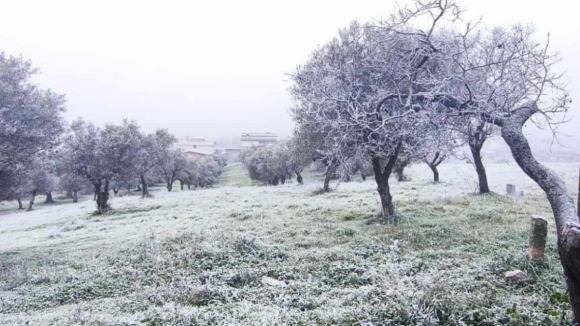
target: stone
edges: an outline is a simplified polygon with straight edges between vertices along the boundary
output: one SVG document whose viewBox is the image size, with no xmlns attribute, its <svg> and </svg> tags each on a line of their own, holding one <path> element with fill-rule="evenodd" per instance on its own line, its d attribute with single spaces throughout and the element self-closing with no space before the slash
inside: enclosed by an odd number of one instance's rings
<svg viewBox="0 0 580 326">
<path fill-rule="evenodd" d="M 528 258 L 533 261 L 538 262 L 543 262 L 547 235 L 548 231 L 548 223 L 545 217 L 536 215 L 532 215 L 530 223 L 529 243 L 528 250 Z"/>
<path fill-rule="evenodd" d="M 276 280 L 276 279 L 265 276 L 263 276 L 261 280 L 261 283 L 264 285 L 279 287 L 287 287 L 287 285 L 284 281 Z"/>
<path fill-rule="evenodd" d="M 524 272 L 520 270 L 515 270 L 511 271 L 507 271 L 504 275 L 505 280 L 509 282 L 515 283 L 519 283 L 527 280 L 528 279 L 528 275 Z"/>
</svg>

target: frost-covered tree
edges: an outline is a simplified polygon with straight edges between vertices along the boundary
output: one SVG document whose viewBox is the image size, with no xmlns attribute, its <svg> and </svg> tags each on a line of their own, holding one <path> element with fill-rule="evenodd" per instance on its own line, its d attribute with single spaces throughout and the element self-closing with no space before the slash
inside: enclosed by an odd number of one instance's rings
<svg viewBox="0 0 580 326">
<path fill-rule="evenodd" d="M 0 194 L 0 201 L 9 201 L 13 200 L 17 201 L 19 209 L 24 209 L 22 202 L 22 200 L 30 195 L 26 187 L 27 167 L 28 166 L 19 163 L 13 164 L 7 169 L 0 173 Z"/>
<path fill-rule="evenodd" d="M 428 105 L 409 96 L 409 92 L 418 93 L 439 73 L 440 67 L 438 60 L 428 60 L 432 57 L 439 57 L 438 51 L 433 45 L 435 22 L 422 33 L 412 31 L 411 21 L 417 12 L 432 10 L 436 5 L 420 4 L 416 10 L 402 11 L 388 19 L 372 25 L 363 25 L 355 22 L 349 27 L 341 30 L 338 37 L 315 51 L 306 64 L 298 68 L 292 76 L 294 83 L 292 91 L 297 103 L 293 113 L 296 124 L 325 135 L 324 140 L 330 143 L 323 152 L 329 169 L 353 157 L 356 152 L 363 151 L 372 163 L 383 215 L 388 220 L 394 215 L 394 207 L 388 182 L 406 137 L 413 137 L 421 127 L 421 121 L 429 118 L 424 112 L 423 106 Z"/>
<path fill-rule="evenodd" d="M 24 185 L 24 189 L 29 193 L 30 199 L 28 209 L 28 211 L 32 211 L 36 196 L 40 193 L 49 193 L 56 188 L 57 180 L 55 176 L 50 173 L 50 162 L 39 159 L 31 162 L 27 168 L 26 174 L 23 181 Z"/>
<path fill-rule="evenodd" d="M 197 165 L 198 187 L 205 188 L 214 184 L 218 177 L 221 173 L 221 168 L 217 162 L 213 158 L 207 157 L 209 158 L 202 158 L 197 160 Z"/>
<path fill-rule="evenodd" d="M 173 190 L 173 183 L 177 180 L 187 166 L 187 162 L 188 158 L 183 153 L 180 149 L 169 150 L 169 155 L 163 159 L 157 167 L 158 174 L 162 177 L 166 184 L 166 187 L 169 193 Z"/>
<path fill-rule="evenodd" d="M 159 171 L 160 167 L 170 159 L 171 152 L 171 148 L 177 140 L 174 136 L 164 129 L 159 129 L 153 134 L 141 135 L 139 141 L 139 146 L 135 158 L 134 170 L 138 178 L 141 185 L 142 195 L 143 198 L 149 196 L 148 186 L 149 180 L 155 172 Z"/>
<path fill-rule="evenodd" d="M 276 186 L 280 183 L 284 184 L 296 170 L 293 163 L 289 141 L 282 141 L 270 146 L 249 151 L 245 151 L 241 156 L 242 161 L 248 169 L 249 174 L 252 179 L 261 181 L 265 184 Z"/>
<path fill-rule="evenodd" d="M 140 134 L 138 126 L 134 122 L 125 121 L 120 125 L 108 125 L 101 129 L 91 124 L 79 119 L 72 123 L 70 133 L 66 136 L 60 156 L 68 170 L 84 177 L 93 185 L 95 191 L 98 213 L 110 209 L 109 196 L 110 187 L 116 178 L 130 171 L 134 167 L 136 152 L 139 147 Z"/>
<path fill-rule="evenodd" d="M 38 73 L 38 69 L 33 68 L 32 63 L 20 57 L 7 56 L 0 51 L 0 174 L 14 164 L 26 163 L 32 158 L 38 157 L 56 146 L 61 141 L 59 137 L 64 130 L 64 122 L 62 116 L 64 109 L 64 96 L 56 94 L 49 90 L 45 90 L 32 83 L 31 79 L 34 74 Z"/>
<path fill-rule="evenodd" d="M 559 251 L 576 323 L 580 323 L 580 220 L 573 200 L 560 175 L 536 161 L 522 130 L 525 123 L 534 122 L 554 127 L 563 122 L 562 117 L 569 107 L 569 95 L 561 81 L 561 75 L 553 70 L 559 58 L 548 51 L 548 46 L 537 41 L 532 28 L 519 25 L 489 29 L 482 25 L 465 23 L 460 17 L 461 9 L 451 0 L 416 1 L 412 8 L 403 8 L 389 18 L 370 25 L 353 24 L 348 28 L 341 30 L 339 37 L 316 50 L 307 62 L 294 73 L 292 92 L 297 102 L 294 118 L 298 125 L 308 125 L 311 129 L 324 133 L 334 146 L 328 147 L 341 160 L 349 159 L 352 149 L 366 151 L 372 162 L 384 218 L 392 217 L 394 209 L 388 181 L 406 137 L 416 137 L 418 132 L 432 123 L 446 127 L 466 117 L 495 126 L 510 148 L 516 162 L 546 193 L 555 217 Z"/>
<path fill-rule="evenodd" d="M 296 175 L 296 179 L 299 184 L 303 184 L 303 180 L 302 173 L 305 168 L 312 163 L 317 156 L 317 149 L 319 148 L 320 136 L 316 134 L 312 133 L 305 129 L 300 130 L 295 130 L 294 135 L 288 142 L 289 153 L 290 157 L 290 164 L 291 168 Z"/>
</svg>

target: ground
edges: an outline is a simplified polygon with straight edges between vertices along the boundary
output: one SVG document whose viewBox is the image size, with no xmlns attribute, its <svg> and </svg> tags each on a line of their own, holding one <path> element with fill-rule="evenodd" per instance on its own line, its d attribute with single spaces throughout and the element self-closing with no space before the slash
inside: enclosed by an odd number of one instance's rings
<svg viewBox="0 0 580 326">
<path fill-rule="evenodd" d="M 319 172 L 307 170 L 305 186 L 300 186 L 295 182 L 275 187 L 267 187 L 250 181 L 240 164 L 229 165 L 215 188 L 167 193 L 161 188 L 153 189 L 154 198 L 142 199 L 137 195 L 112 198 L 114 212 L 95 217 L 95 203 L 88 197 L 75 205 L 62 198 L 57 205 L 40 205 L 32 212 L 17 211 L 14 203 L 0 203 L 0 325 L 502 325 L 568 325 L 571 315 L 556 249 L 553 218 L 548 204 L 540 189 L 513 164 L 488 164 L 490 185 L 495 194 L 484 196 L 470 194 L 475 190 L 473 167 L 466 164 L 448 164 L 441 167 L 441 184 L 431 183 L 428 167 L 419 165 L 409 168 L 409 182 L 392 182 L 397 209 L 397 223 L 384 224 L 378 216 L 378 198 L 372 178 L 341 184 L 330 194 L 314 194 L 321 185 Z M 546 264 L 533 264 L 525 258 L 530 214 L 546 215 L 550 225 Z M 578 164 L 549 165 L 564 177 L 570 190 L 578 189 Z M 521 268 L 531 278 L 522 284 L 510 284 L 503 280 L 503 272 Z M 520 198 L 504 197 L 506 183 L 512 183 L 525 194 Z M 286 287 L 261 284 L 263 275 L 285 282 Z"/>
</svg>

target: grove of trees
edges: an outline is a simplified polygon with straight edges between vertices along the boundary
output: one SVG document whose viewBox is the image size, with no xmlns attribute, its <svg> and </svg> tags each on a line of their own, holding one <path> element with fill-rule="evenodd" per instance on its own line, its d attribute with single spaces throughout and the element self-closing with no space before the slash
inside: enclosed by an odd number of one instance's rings
<svg viewBox="0 0 580 326">
<path fill-rule="evenodd" d="M 123 189 L 140 189 L 143 197 L 149 197 L 149 186 L 159 181 L 163 181 L 168 191 L 172 191 L 173 183 L 178 180 L 188 185 L 188 189 L 209 186 L 214 182 L 226 164 L 225 158 L 219 155 L 202 158 L 191 158 L 175 148 L 176 138 L 166 130 L 160 129 L 151 134 L 143 133 L 135 122 L 126 120 L 119 124 L 109 124 L 101 128 L 79 118 L 67 126 L 62 116 L 65 109 L 64 96 L 42 89 L 29 81 L 38 70 L 33 68 L 31 62 L 19 57 L 12 57 L 0 52 L 0 201 L 15 200 L 20 209 L 24 209 L 22 201 L 28 199 L 28 211 L 33 209 L 36 195 L 46 194 L 46 204 L 54 203 L 52 191 L 62 191 L 76 203 L 81 192 L 94 194 L 98 213 L 110 209 L 110 192 L 117 194 Z"/>
<path fill-rule="evenodd" d="M 309 59 L 292 74 L 293 85 L 291 91 L 296 103 L 292 111 L 297 131 L 315 135 L 319 139 L 315 151 L 318 158 L 325 161 L 331 171 L 357 157 L 363 157 L 372 163 L 383 215 L 386 220 L 391 220 L 396 212 L 388 179 L 394 171 L 402 181 L 405 166 L 414 161 L 425 161 L 433 171 L 435 182 L 439 179 L 436 167 L 456 146 L 469 145 L 479 182 L 480 193 L 490 192 L 481 155 L 482 146 L 489 137 L 501 136 L 508 146 L 520 168 L 544 190 L 552 207 L 558 231 L 558 247 L 576 320 L 580 323 L 580 224 L 573 200 L 560 176 L 535 160 L 522 130 L 524 124 L 534 123 L 554 129 L 564 122 L 570 99 L 561 74 L 554 69 L 559 57 L 549 50 L 549 40 L 542 42 L 532 27 L 523 25 L 488 27 L 480 22 L 470 22 L 462 19 L 462 9 L 451 0 L 416 0 L 414 6 L 402 8 L 388 18 L 370 23 L 354 22 L 340 31 L 338 36 L 314 50 Z"/>
</svg>

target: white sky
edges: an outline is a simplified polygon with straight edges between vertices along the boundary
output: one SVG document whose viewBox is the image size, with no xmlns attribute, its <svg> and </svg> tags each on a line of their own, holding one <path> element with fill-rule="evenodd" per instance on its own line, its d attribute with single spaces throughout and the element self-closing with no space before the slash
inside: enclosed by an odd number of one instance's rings
<svg viewBox="0 0 580 326">
<path fill-rule="evenodd" d="M 288 110 L 292 103 L 287 90 L 289 84 L 286 74 L 305 61 L 313 48 L 335 36 L 338 28 L 345 26 L 353 19 L 366 20 L 381 18 L 392 12 L 395 0 L 306 0 L 278 1 L 272 0 L 184 1 L 52 1 L 0 0 L 0 50 L 13 55 L 22 54 L 42 70 L 39 83 L 67 96 L 69 121 L 80 116 L 99 125 L 127 118 L 136 120 L 147 132 L 163 126 L 179 136 L 215 138 L 238 135 L 248 131 L 270 131 L 288 135 L 293 127 Z M 562 68 L 566 70 L 570 88 L 574 91 L 579 89 L 580 28 L 575 1 L 567 0 L 465 0 L 460 2 L 470 17 L 483 16 L 488 25 L 526 22 L 536 24 L 541 36 L 550 31 L 553 48 L 563 55 Z M 574 92 L 573 116 L 577 116 L 576 126 L 569 124 L 564 131 L 579 135 L 576 105 L 580 101 L 579 92 Z"/>
</svg>

